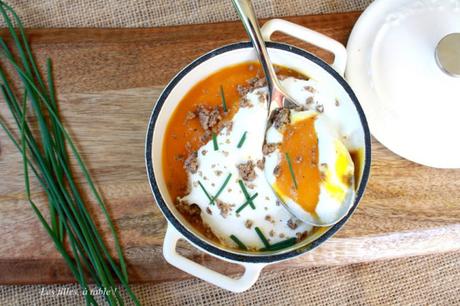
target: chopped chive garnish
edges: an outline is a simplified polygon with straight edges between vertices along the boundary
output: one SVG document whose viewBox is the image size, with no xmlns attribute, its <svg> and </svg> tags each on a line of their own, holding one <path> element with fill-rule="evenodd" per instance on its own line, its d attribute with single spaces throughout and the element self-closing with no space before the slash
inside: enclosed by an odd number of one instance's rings
<svg viewBox="0 0 460 306">
<path fill-rule="evenodd" d="M 270 246 L 270 245 L 267 239 L 262 232 L 259 227 L 255 227 L 255 230 L 259 237 L 262 241 L 265 247 L 265 248 L 269 248 Z"/>
<path fill-rule="evenodd" d="M 210 204 L 214 204 L 214 200 L 207 191 L 200 181 L 198 181 L 198 183 L 201 188 L 210 201 Z"/>
<path fill-rule="evenodd" d="M 217 136 L 213 131 L 212 135 L 212 139 L 213 143 L 214 151 L 217 151 L 219 149 L 217 141 Z"/>
<path fill-rule="evenodd" d="M 242 211 L 250 202 L 251 201 L 255 199 L 258 195 L 258 193 L 255 193 L 251 198 L 246 200 L 246 202 L 241 205 L 236 211 L 236 213 L 238 213 Z"/>
<path fill-rule="evenodd" d="M 271 245 L 268 247 L 266 247 L 259 250 L 262 251 L 274 251 L 283 249 L 291 246 L 297 243 L 297 238 L 293 237 L 279 242 Z"/>
<path fill-rule="evenodd" d="M 237 244 L 239 248 L 243 250 L 247 250 L 247 247 L 234 235 L 230 235 L 230 238 Z"/>
<path fill-rule="evenodd" d="M 237 148 L 241 148 L 244 143 L 246 139 L 246 137 L 247 131 L 245 131 L 242 136 L 238 143 Z"/>
<path fill-rule="evenodd" d="M 297 188 L 298 190 L 298 187 L 294 172 L 292 165 L 291 160 L 288 153 L 286 152 L 285 154 L 286 158 L 289 168 L 290 173 L 296 190 Z"/>
<path fill-rule="evenodd" d="M 239 180 L 238 182 L 240 186 L 241 190 L 242 189 L 244 196 L 245 194 L 246 199 L 249 203 L 249 204 L 253 210 L 254 208 L 255 210 L 255 206 L 242 180 Z"/>
<path fill-rule="evenodd" d="M 217 198 L 222 192 L 228 183 L 232 175 L 233 174 L 229 173 L 225 180 L 223 184 L 215 195 L 211 200 L 211 202 L 214 202 Z"/>
<path fill-rule="evenodd" d="M 224 112 L 227 112 L 227 107 L 224 91 L 222 84 L 220 87 L 220 94 L 222 102 Z"/>
</svg>

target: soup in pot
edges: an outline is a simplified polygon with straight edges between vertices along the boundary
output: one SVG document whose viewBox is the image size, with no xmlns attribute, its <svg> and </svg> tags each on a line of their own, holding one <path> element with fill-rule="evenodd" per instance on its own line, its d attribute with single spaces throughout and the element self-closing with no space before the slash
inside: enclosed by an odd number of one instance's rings
<svg viewBox="0 0 460 306">
<path fill-rule="evenodd" d="M 182 98 L 170 119 L 164 136 L 163 151 L 163 171 L 168 190 L 179 212 L 199 231 L 208 238 L 228 248 L 252 251 L 272 251 L 289 247 L 312 235 L 317 229 L 293 217 L 278 200 L 265 172 L 269 169 L 282 192 L 296 197 L 309 210 L 314 212 L 319 201 L 319 184 L 325 182 L 324 165 L 320 163 L 323 143 L 314 129 L 314 118 L 309 118 L 278 127 L 278 132 L 288 140 L 281 143 L 267 141 L 270 135 L 265 139 L 268 112 L 267 105 L 268 92 L 264 76 L 258 63 L 248 62 L 224 68 L 212 74 L 198 83 Z M 340 100 L 317 82 L 294 70 L 283 67 L 276 67 L 277 73 L 283 87 L 288 93 L 301 99 L 303 112 L 313 109 L 319 118 L 341 107 Z M 354 160 L 354 182 L 358 182 L 362 157 L 362 148 L 351 144 L 346 147 Z M 291 153 L 290 168 L 286 165 L 287 149 Z M 273 155 L 280 156 L 278 164 L 271 163 Z M 343 139 L 352 139 L 350 135 L 337 133 Z M 295 136 L 293 130 L 301 131 Z"/>
</svg>

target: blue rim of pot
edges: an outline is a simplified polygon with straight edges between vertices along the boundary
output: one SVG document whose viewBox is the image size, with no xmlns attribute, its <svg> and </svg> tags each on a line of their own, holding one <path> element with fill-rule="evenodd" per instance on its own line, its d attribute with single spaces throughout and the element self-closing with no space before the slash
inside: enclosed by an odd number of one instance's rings
<svg viewBox="0 0 460 306">
<path fill-rule="evenodd" d="M 159 190 L 154 174 L 152 156 L 152 146 L 154 129 L 160 112 L 168 96 L 181 79 L 196 67 L 209 59 L 229 51 L 246 48 L 252 48 L 251 42 L 239 42 L 220 47 L 205 54 L 196 59 L 180 71 L 169 83 L 162 92 L 153 108 L 149 122 L 146 136 L 145 159 L 148 177 L 152 192 L 158 206 L 166 218 L 186 239 L 200 248 L 214 255 L 233 261 L 249 263 L 268 263 L 280 261 L 298 256 L 319 246 L 337 232 L 351 216 L 357 207 L 363 195 L 370 175 L 371 155 L 371 140 L 369 128 L 365 115 L 356 96 L 346 81 L 335 70 L 322 60 L 314 55 L 302 49 L 287 44 L 276 42 L 267 42 L 267 47 L 291 52 L 301 56 L 313 62 L 321 67 L 329 73 L 345 90 L 354 104 L 359 115 L 364 132 L 365 142 L 365 156 L 363 172 L 360 184 L 356 194 L 355 202 L 346 216 L 313 241 L 305 245 L 301 245 L 289 251 L 280 250 L 279 253 L 263 253 L 265 252 L 248 254 L 240 253 L 234 253 L 224 249 L 217 247 L 198 237 L 178 220 L 170 210 L 166 202 L 163 198 Z"/>
</svg>

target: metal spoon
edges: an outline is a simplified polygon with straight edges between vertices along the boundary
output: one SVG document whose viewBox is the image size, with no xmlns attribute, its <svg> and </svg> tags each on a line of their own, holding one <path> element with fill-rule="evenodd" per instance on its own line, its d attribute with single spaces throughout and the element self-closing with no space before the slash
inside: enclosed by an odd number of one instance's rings
<svg viewBox="0 0 460 306">
<path fill-rule="evenodd" d="M 233 3 L 257 54 L 266 78 L 269 92 L 268 103 L 268 120 L 270 123 L 270 117 L 274 109 L 281 107 L 292 107 L 292 105 L 300 105 L 283 90 L 277 77 L 264 42 L 251 1 L 247 0 L 232 0 Z M 344 199 L 339 213 L 334 220 L 323 221 L 319 217 L 311 216 L 302 209 L 298 203 L 288 205 L 277 195 L 278 199 L 291 214 L 303 222 L 316 226 L 327 226 L 332 225 L 340 221 L 348 212 L 354 201 L 354 192 L 348 192 Z M 354 187 L 354 178 L 352 184 Z"/>
<path fill-rule="evenodd" d="M 298 106 L 298 104 L 294 99 L 290 98 L 288 94 L 284 92 L 277 77 L 276 73 L 269 57 L 257 20 L 251 1 L 247 0 L 232 0 L 234 5 L 250 39 L 256 51 L 267 81 L 269 92 L 268 107 L 269 111 L 272 110 L 272 102 L 275 102 L 274 108 L 279 107 L 283 107 L 292 103 Z"/>
</svg>

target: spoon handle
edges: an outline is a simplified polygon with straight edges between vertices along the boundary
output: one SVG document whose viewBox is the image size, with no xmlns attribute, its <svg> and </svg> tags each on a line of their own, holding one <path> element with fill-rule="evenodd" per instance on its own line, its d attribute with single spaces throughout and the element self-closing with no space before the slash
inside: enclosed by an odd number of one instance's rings
<svg viewBox="0 0 460 306">
<path fill-rule="evenodd" d="M 232 0 L 235 7 L 244 26 L 246 31 L 250 38 L 256 51 L 265 74 L 270 93 L 275 88 L 279 87 L 277 77 L 275 71 L 271 62 L 258 24 L 256 15 L 252 4 L 250 0 Z"/>
</svg>

